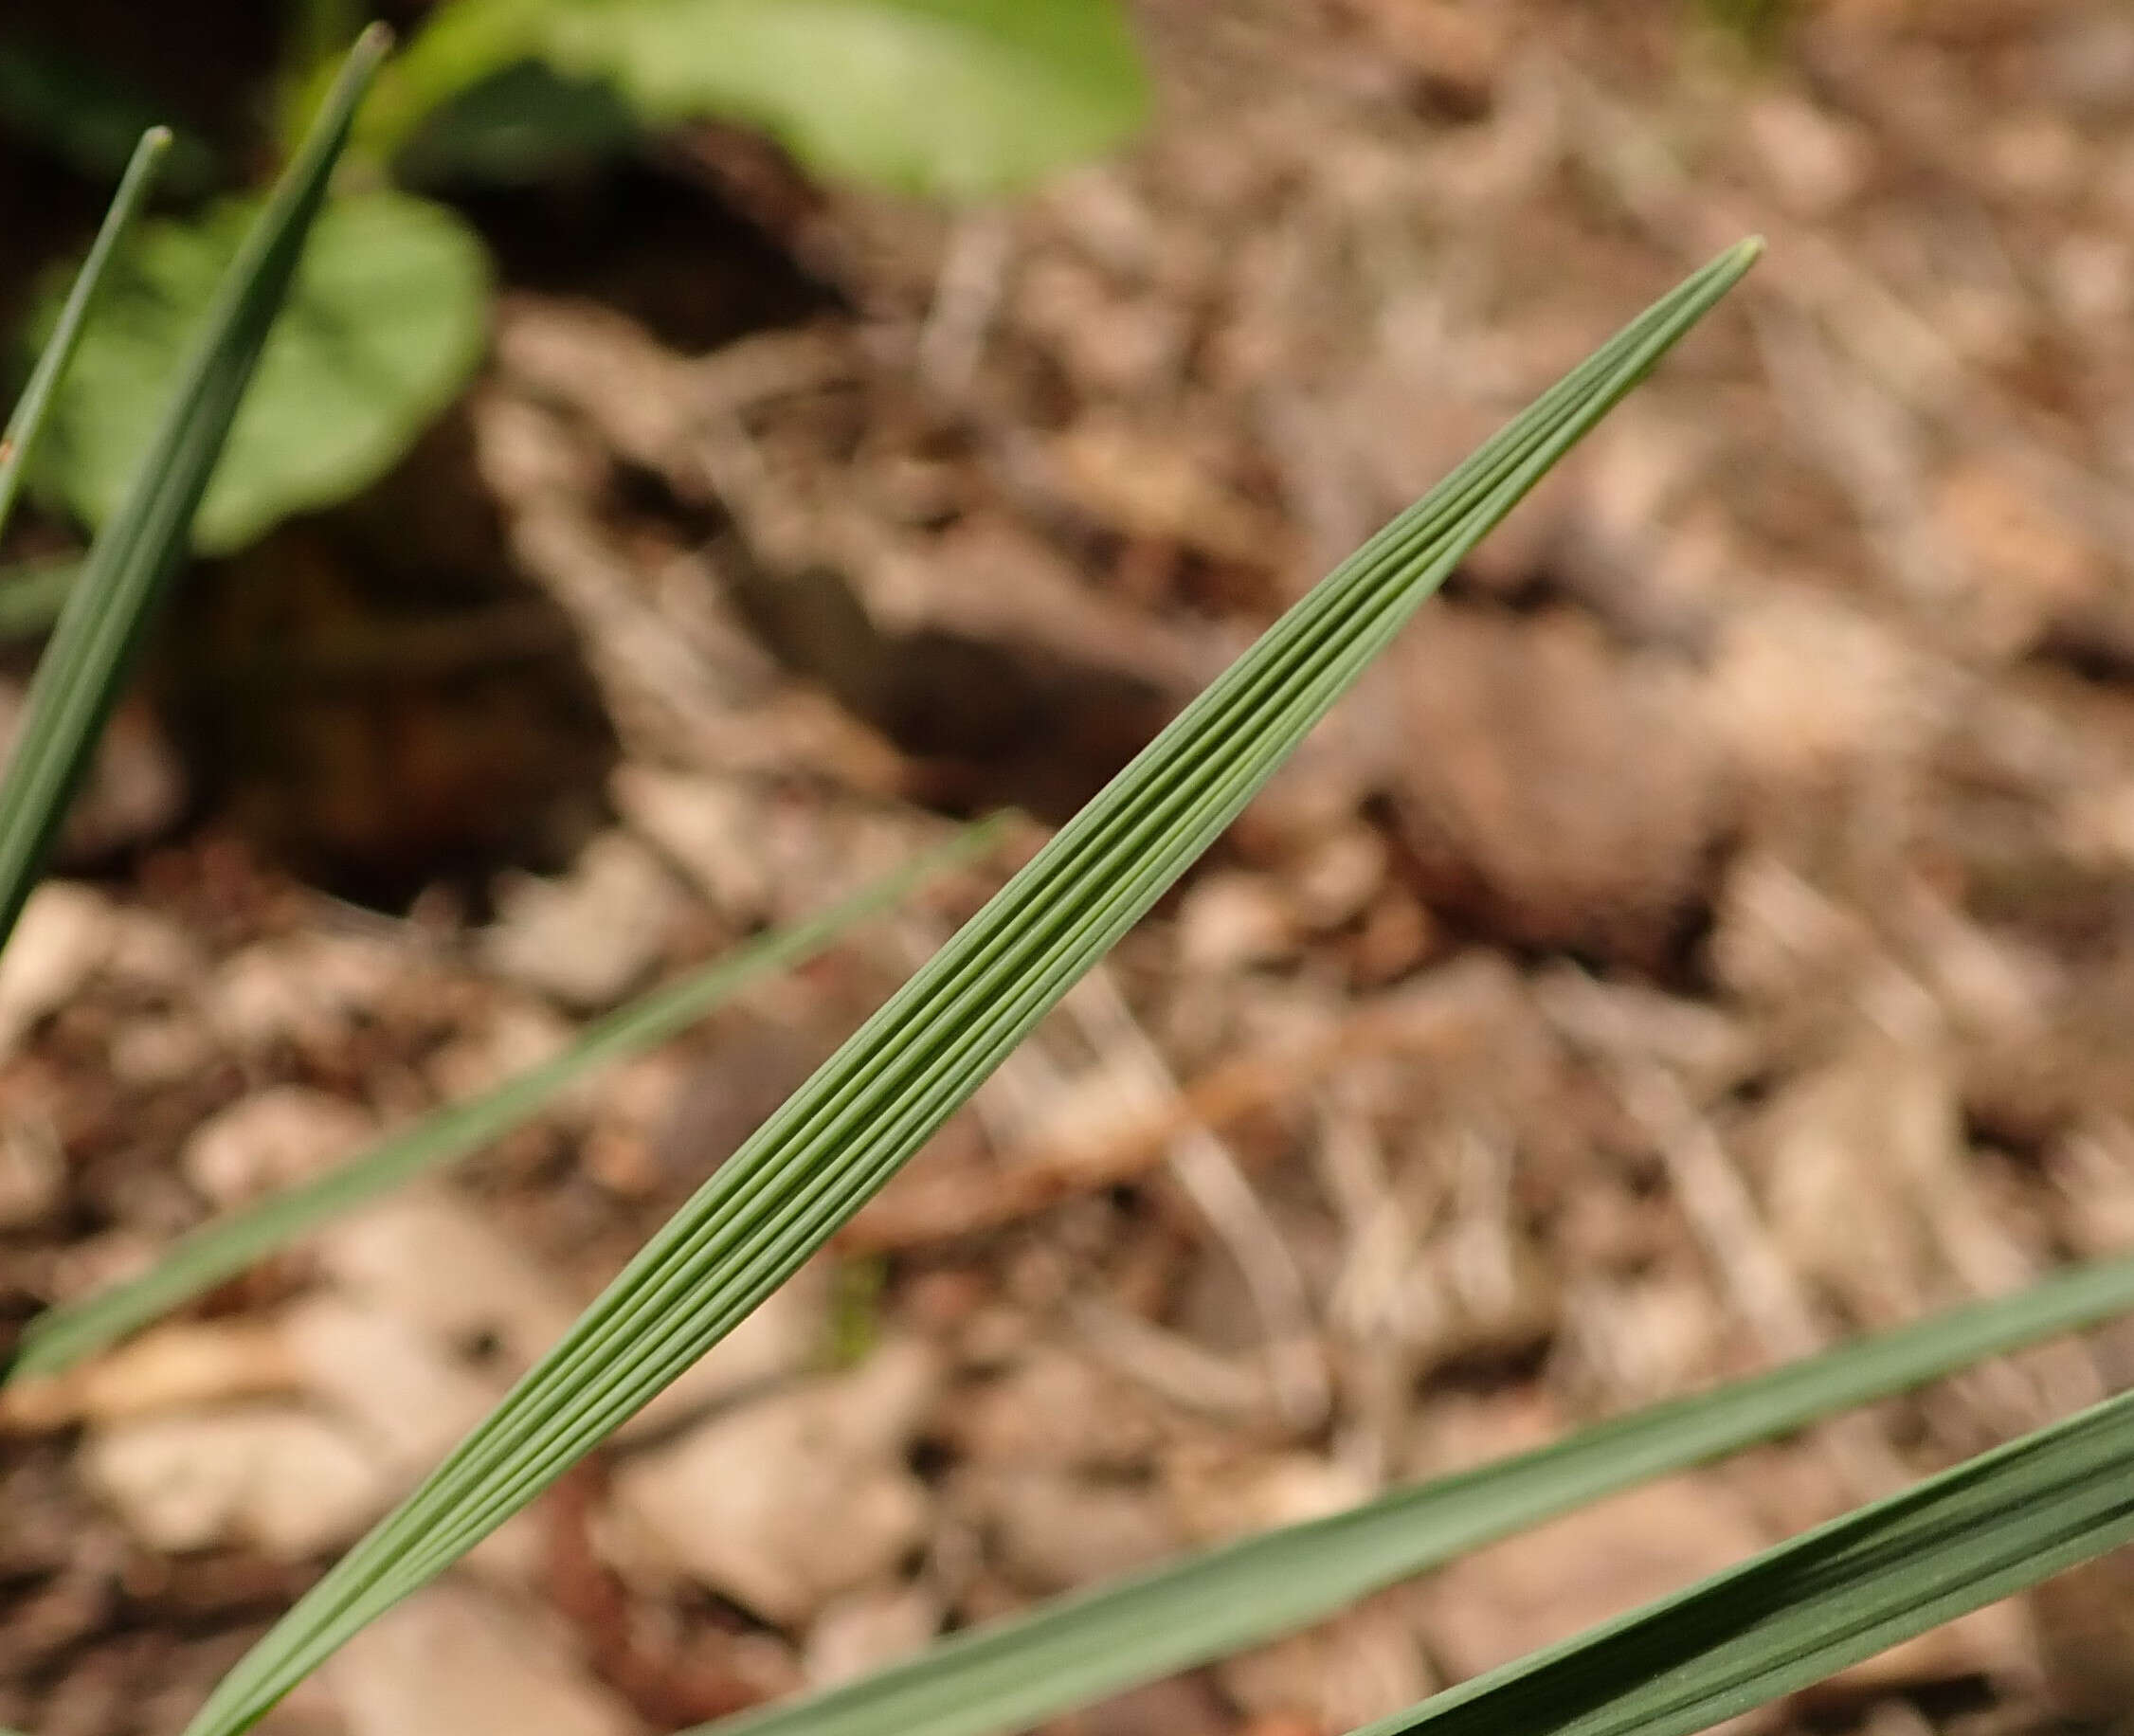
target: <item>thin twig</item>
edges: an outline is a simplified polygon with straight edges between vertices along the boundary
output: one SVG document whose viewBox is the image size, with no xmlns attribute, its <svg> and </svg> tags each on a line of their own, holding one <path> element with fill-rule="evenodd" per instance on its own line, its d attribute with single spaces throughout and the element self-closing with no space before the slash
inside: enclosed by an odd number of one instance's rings
<svg viewBox="0 0 2134 1736">
<path fill-rule="evenodd" d="M 1376 998 L 1307 1040 L 1266 1046 L 1216 1066 L 1183 1086 L 1176 1096 L 1080 1141 L 1048 1141 L 1004 1156 L 997 1169 L 978 1175 L 960 1167 L 950 1174 L 915 1174 L 894 1184 L 842 1231 L 838 1245 L 852 1251 L 889 1251 L 934 1243 L 1006 1225 L 1078 1195 L 1136 1182 L 1166 1157 L 1173 1141 L 1193 1125 L 1216 1130 L 1254 1112 L 1293 1100 L 1330 1067 L 1350 1058 L 1391 1050 L 1451 1059 L 1476 1043 L 1502 1010 L 1510 980 L 1500 961 L 1478 958 L 1448 966 L 1411 988 Z"/>
<path fill-rule="evenodd" d="M 1651 1065 L 1619 1058 L 1614 1068 L 1619 1093 L 1625 1107 L 1652 1137 L 1688 1220 L 1736 1311 L 1773 1357 L 1791 1361 L 1827 1347 L 1828 1337 L 1818 1325 L 1798 1277 L 1778 1252 L 1746 1184 L 1716 1135 L 1671 1074 Z M 1841 1418 L 1819 1430 L 1855 1499 L 1880 1498 L 1909 1483 L 1910 1475 L 1876 1420 L 1865 1415 Z"/>
<path fill-rule="evenodd" d="M 1001 303 L 1013 236 L 1009 222 L 1000 210 L 981 210 L 955 223 L 941 265 L 932 302 L 918 337 L 916 362 L 924 382 L 940 396 L 952 400 L 961 396 L 975 374 Z"/>
<path fill-rule="evenodd" d="M 1311 1427 L 1324 1419 L 1329 1400 L 1329 1381 L 1302 1272 L 1230 1148 L 1203 1122 L 1192 1119 L 1182 1126 L 1166 1152 L 1170 1171 L 1231 1254 L 1246 1282 L 1262 1325 L 1277 1404 L 1293 1426 Z M 1143 1030 L 1109 971 L 1099 965 L 1068 998 L 1064 1007 L 1112 1071 L 1146 1092 L 1151 1103 L 1178 1110 L 1184 1095 L 1167 1063 Z"/>
<path fill-rule="evenodd" d="M 1857 368 L 1909 410 L 2021 472 L 2108 548 L 2134 542 L 2134 491 L 2097 472 L 2043 429 L 2019 422 L 2003 399 L 1991 393 L 1935 325 L 1824 234 L 1727 198 L 1692 173 L 1658 136 L 1570 64 L 1553 57 L 1546 63 L 1566 97 L 1573 150 L 1634 219 L 1669 250 L 1694 254 L 1716 236 L 1733 237 L 1761 228 L 1770 241 L 1767 268 L 1759 274 L 1752 294 L 1774 298 L 1825 330 Z"/>
</svg>

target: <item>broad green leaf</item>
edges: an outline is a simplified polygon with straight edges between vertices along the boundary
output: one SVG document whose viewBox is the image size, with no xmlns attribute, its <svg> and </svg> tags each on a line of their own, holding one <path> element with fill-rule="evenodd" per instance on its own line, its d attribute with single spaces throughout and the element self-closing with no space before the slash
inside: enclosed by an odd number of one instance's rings
<svg viewBox="0 0 2134 1736">
<path fill-rule="evenodd" d="M 1301 600 L 1068 824 L 715 1172 L 490 1416 L 259 1642 L 188 1727 L 187 1736 L 229 1736 L 251 1724 L 354 1632 L 439 1573 L 529 1501 L 735 1326 L 889 1180 L 1037 1022 L 1207 846 L 1464 555 L 1747 271 L 1761 246 L 1746 242 L 1720 257 L 1646 312 Z"/>
<path fill-rule="evenodd" d="M 478 366 L 485 343 L 489 271 L 479 239 L 445 208 L 404 194 L 379 192 L 332 201 L 319 215 L 283 316 L 269 340 L 193 527 L 193 547 L 209 554 L 240 549 L 287 515 L 348 498 L 382 476 L 455 396 Z M 250 201 L 229 201 L 194 222 L 151 224 L 118 255 L 105 316 L 91 328 L 55 407 L 50 436 L 33 472 L 41 489 L 94 527 L 110 521 L 148 443 L 137 407 L 169 391 L 190 335 L 258 212 Z"/>
<path fill-rule="evenodd" d="M 477 83 L 432 113 L 393 160 L 397 174 L 416 185 L 435 185 L 472 181 L 497 184 L 529 183 L 546 179 L 570 167 L 596 163 L 620 154 L 639 137 L 637 118 L 612 87 L 604 81 L 568 80 L 540 61 L 523 60 Z"/>
<path fill-rule="evenodd" d="M 608 0 L 607 4 L 556 6 L 546 26 L 545 52 L 567 74 L 608 78 L 652 121 L 717 117 L 749 122 L 777 136 L 803 163 L 828 175 L 920 193 L 970 199 L 1014 190 L 1113 147 L 1139 125 L 1148 105 L 1147 77 L 1116 0 Z"/>
<path fill-rule="evenodd" d="M 2126 1393 L 1772 1549 L 1695 1587 L 1366 1727 L 1360 1736 L 1518 1731 L 1524 1736 L 1686 1736 L 1802 1688 L 1940 1624 L 2134 1539 L 2134 1395 Z"/>
<path fill-rule="evenodd" d="M 140 397 L 108 413 L 131 423 L 138 459 L 68 597 L 29 689 L 23 728 L 0 785 L 0 935 L 11 931 L 159 596 L 183 557 L 188 531 L 290 282 L 361 92 L 386 47 L 387 33 L 373 29 L 353 49 L 314 128 L 240 246 L 208 305 L 182 367 L 167 368 L 159 383 L 139 383 Z M 164 406 L 151 434 L 141 431 L 154 403 Z"/>
<path fill-rule="evenodd" d="M 160 118 L 154 99 L 119 78 L 109 64 L 81 59 L 27 36 L 0 41 L 0 124 L 36 142 L 91 184 L 107 182 L 126 172 L 143 133 L 156 128 Z M 173 137 L 157 173 L 160 183 L 181 196 L 200 195 L 213 184 L 220 171 L 214 151 L 198 136 L 183 132 Z"/>
<path fill-rule="evenodd" d="M 170 150 L 172 136 L 167 128 L 152 128 L 140 135 L 99 230 L 60 309 L 0 442 L 0 533 L 5 531 L 18 497 L 27 461 L 43 432 L 57 390 L 74 359 L 90 309 L 105 279 L 119 240 L 136 220 Z"/>
<path fill-rule="evenodd" d="M 515 65 L 539 58 L 549 17 L 567 5 L 599 4 L 599 0 L 451 0 L 431 9 L 421 29 L 384 72 L 355 128 L 355 147 L 384 159 L 395 158 L 429 118 L 464 94 Z"/>
<path fill-rule="evenodd" d="M 851 927 L 887 907 L 926 877 L 989 848 L 1002 833 L 1000 822 L 984 823 L 818 915 L 758 937 L 726 956 L 589 1025 L 565 1051 L 466 1102 L 446 1107 L 314 1181 L 285 1190 L 179 1239 L 158 1263 L 141 1275 L 32 1319 L 5 1375 L 10 1382 L 54 1374 L 151 1322 L 291 1241 L 414 1179 L 452 1164 L 527 1121 L 557 1094 L 604 1066 L 667 1040 L 751 985 L 796 966 L 828 947 Z"/>
<path fill-rule="evenodd" d="M 1028 1727 L 1112 1694 L 1291 1632 L 1390 1584 L 1637 1483 L 1727 1455 L 2054 1334 L 2089 1327 L 2134 1307 L 2134 1257 L 2082 1268 L 2009 1297 L 1976 1305 L 1694 1397 L 1659 1404 L 1496 1463 L 1394 1491 L 1350 1510 L 1261 1534 L 954 1637 L 879 1673 L 751 1715 L 703 1727 L 696 1736 L 976 1736 Z"/>
<path fill-rule="evenodd" d="M 418 167 L 459 138 L 462 169 L 515 168 L 532 148 L 551 149 L 553 114 L 566 117 L 572 144 L 583 150 L 615 141 L 615 113 L 589 99 L 587 86 L 612 87 L 649 124 L 720 118 L 762 127 L 809 167 L 827 175 L 924 194 L 976 198 L 1017 189 L 1114 146 L 1139 125 L 1148 108 L 1148 78 L 1117 0 L 457 0 L 440 9 L 388 76 L 359 135 L 366 147 Z M 527 102 L 526 63 L 538 61 L 562 80 L 548 94 L 570 93 L 568 106 L 550 113 Z"/>
</svg>

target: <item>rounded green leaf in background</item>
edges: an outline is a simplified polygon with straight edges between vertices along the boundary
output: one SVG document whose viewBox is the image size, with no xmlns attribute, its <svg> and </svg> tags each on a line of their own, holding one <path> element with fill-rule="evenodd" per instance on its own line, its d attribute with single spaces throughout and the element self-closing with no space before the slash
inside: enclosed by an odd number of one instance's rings
<svg viewBox="0 0 2134 1736">
<path fill-rule="evenodd" d="M 609 78 L 650 121 L 662 122 L 715 116 L 761 126 L 819 172 L 921 194 L 972 199 L 1013 190 L 1114 146 L 1140 123 L 1148 105 L 1148 80 L 1125 17 L 1112 0 L 615 0 L 607 5 L 559 6 L 546 17 L 546 49 L 552 63 L 568 75 Z"/>
<path fill-rule="evenodd" d="M 352 497 L 383 475 L 454 398 L 479 363 L 486 340 L 490 268 L 480 240 L 454 213 L 433 203 L 389 191 L 335 200 L 319 215 L 282 316 L 272 332 L 193 526 L 193 548 L 204 553 L 228 552 L 256 539 L 283 517 Z M 63 389 L 35 464 L 41 494 L 92 526 L 100 526 L 116 507 L 149 441 L 154 419 L 255 208 L 250 201 L 229 201 L 196 221 L 147 225 L 118 265 Z"/>
<path fill-rule="evenodd" d="M 625 100 L 604 80 L 567 80 L 541 61 L 524 59 L 471 84 L 427 116 L 393 158 L 395 171 L 407 184 L 435 187 L 467 182 L 527 186 L 622 153 L 638 138 L 637 119 Z"/>
</svg>

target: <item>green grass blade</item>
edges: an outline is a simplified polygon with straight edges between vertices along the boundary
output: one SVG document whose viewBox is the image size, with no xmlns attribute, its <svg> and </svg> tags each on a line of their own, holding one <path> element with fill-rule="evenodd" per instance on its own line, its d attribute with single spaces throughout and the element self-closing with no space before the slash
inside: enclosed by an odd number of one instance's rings
<svg viewBox="0 0 2134 1736">
<path fill-rule="evenodd" d="M 1223 827 L 1468 551 L 1742 277 L 1760 249 L 1752 242 L 1729 250 L 1647 311 L 1299 602 L 1090 804 L 763 1126 L 649 1243 L 559 1343 L 399 1510 L 381 1522 L 260 1643 L 212 1695 L 186 1736 L 226 1736 L 244 1728 L 356 1630 L 437 1574 L 540 1492 L 732 1329 L 874 1194 Z"/>
<path fill-rule="evenodd" d="M 463 1103 L 449 1106 L 313 1181 L 289 1188 L 178 1239 L 156 1265 L 134 1279 L 37 1317 L 27 1325 L 5 1379 L 14 1381 L 55 1374 L 332 1221 L 422 1175 L 436 1172 L 516 1128 L 562 1092 L 595 1070 L 665 1041 L 737 993 L 822 951 L 856 924 L 890 906 L 924 878 L 993 847 L 1005 823 L 996 819 L 968 828 L 951 841 L 811 918 L 755 938 L 717 961 L 598 1021 L 555 1057 Z"/>
<path fill-rule="evenodd" d="M 276 189 L 226 276 L 125 501 L 98 538 L 63 607 L 30 687 L 23 730 L 0 787 L 0 936 L 11 931 L 161 593 L 184 556 L 188 529 L 293 272 L 354 108 L 387 45 L 387 32 L 374 28 L 353 51 L 312 134 Z"/>
<path fill-rule="evenodd" d="M 2076 1269 L 2016 1295 L 1978 1304 L 1691 1398 L 1665 1402 L 1499 1462 L 1394 1491 L 1347 1511 L 1268 1532 L 959 1635 L 891 1669 L 804 1699 L 707 1727 L 692 1736 L 977 1736 L 1027 1727 L 1125 1690 L 1288 1633 L 1383 1587 L 1637 1483 L 1710 1460 L 2041 1339 L 2093 1325 L 2134 1307 L 2134 1257 Z"/>
<path fill-rule="evenodd" d="M 135 149 L 95 240 L 73 282 L 59 317 L 0 439 L 0 532 L 5 532 L 19 496 L 27 463 L 78 346 L 91 308 L 118 246 L 144 206 L 174 136 L 169 128 L 155 127 L 144 133 Z"/>
<path fill-rule="evenodd" d="M 1447 1736 L 1516 1730 L 1524 1736 L 1686 1736 L 1801 1688 L 1949 1619 L 2042 1581 L 2134 1537 L 2134 1394 L 2125 1394 L 1763 1553 L 1687 1591 L 1474 1680 L 1370 1727 L 1359 1736 Z"/>
</svg>

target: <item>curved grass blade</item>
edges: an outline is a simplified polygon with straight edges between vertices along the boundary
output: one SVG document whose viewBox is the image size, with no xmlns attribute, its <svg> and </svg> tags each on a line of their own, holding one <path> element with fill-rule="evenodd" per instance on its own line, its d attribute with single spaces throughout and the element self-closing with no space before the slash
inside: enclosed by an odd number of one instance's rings
<svg viewBox="0 0 2134 1736">
<path fill-rule="evenodd" d="M 560 1342 L 417 1491 L 328 1573 L 215 1691 L 186 1736 L 226 1736 L 245 1728 L 356 1630 L 436 1575 L 535 1495 L 737 1324 L 888 1180 L 1046 1012 L 1203 850 L 1459 560 L 1745 273 L 1761 247 L 1747 242 L 1724 254 L 1646 312 L 1308 594 L 1147 748 L 772 1116 L 646 1246 Z"/>
<path fill-rule="evenodd" d="M 134 151 L 94 242 L 75 278 L 51 335 L 41 349 L 35 367 L 0 439 L 0 531 L 5 531 L 20 493 L 25 467 L 77 348 L 89 313 L 118 244 L 140 212 L 174 137 L 169 127 L 153 127 L 143 134 Z"/>
<path fill-rule="evenodd" d="M 2134 1537 L 2134 1392 L 2115 1398 L 1752 1558 L 1737 1567 L 1559 1646 L 1515 1662 L 1368 1727 L 1358 1736 L 1454 1736 L 1517 1729 L 1525 1736 L 1686 1736 L 1801 1688 L 1951 1618 L 2038 1582 Z"/>
<path fill-rule="evenodd" d="M 23 730 L 0 787 L 0 935 L 11 931 L 157 602 L 185 553 L 188 529 L 291 277 L 360 97 L 387 46 L 389 33 L 373 27 L 353 50 L 308 139 L 278 185 L 228 271 L 125 500 L 99 536 L 63 607 L 29 689 Z"/>
<path fill-rule="evenodd" d="M 935 873 L 982 854 L 1001 838 L 1004 820 L 982 822 L 820 914 L 751 940 L 724 957 L 591 1024 L 565 1051 L 466 1102 L 448 1106 L 324 1175 L 207 1225 L 177 1240 L 155 1266 L 135 1278 L 30 1321 L 4 1379 L 12 1382 L 52 1375 L 151 1322 L 314 1229 L 418 1177 L 441 1169 L 520 1126 L 554 1096 L 595 1070 L 671 1039 L 744 988 L 803 962 Z"/>
<path fill-rule="evenodd" d="M 1511 1458 L 1395 1491 L 1347 1511 L 1268 1532 L 962 1634 L 886 1671 L 798 1701 L 701 1727 L 690 1736 L 974 1736 L 1032 1727 L 1063 1712 L 1297 1629 L 1377 1590 L 1634 1484 L 1718 1457 L 2055 1334 L 2083 1329 L 2134 1307 L 2134 1257 L 2074 1270 L 2011 1296 L 1980 1303 L 1703 1394 L 1653 1406 Z"/>
</svg>

